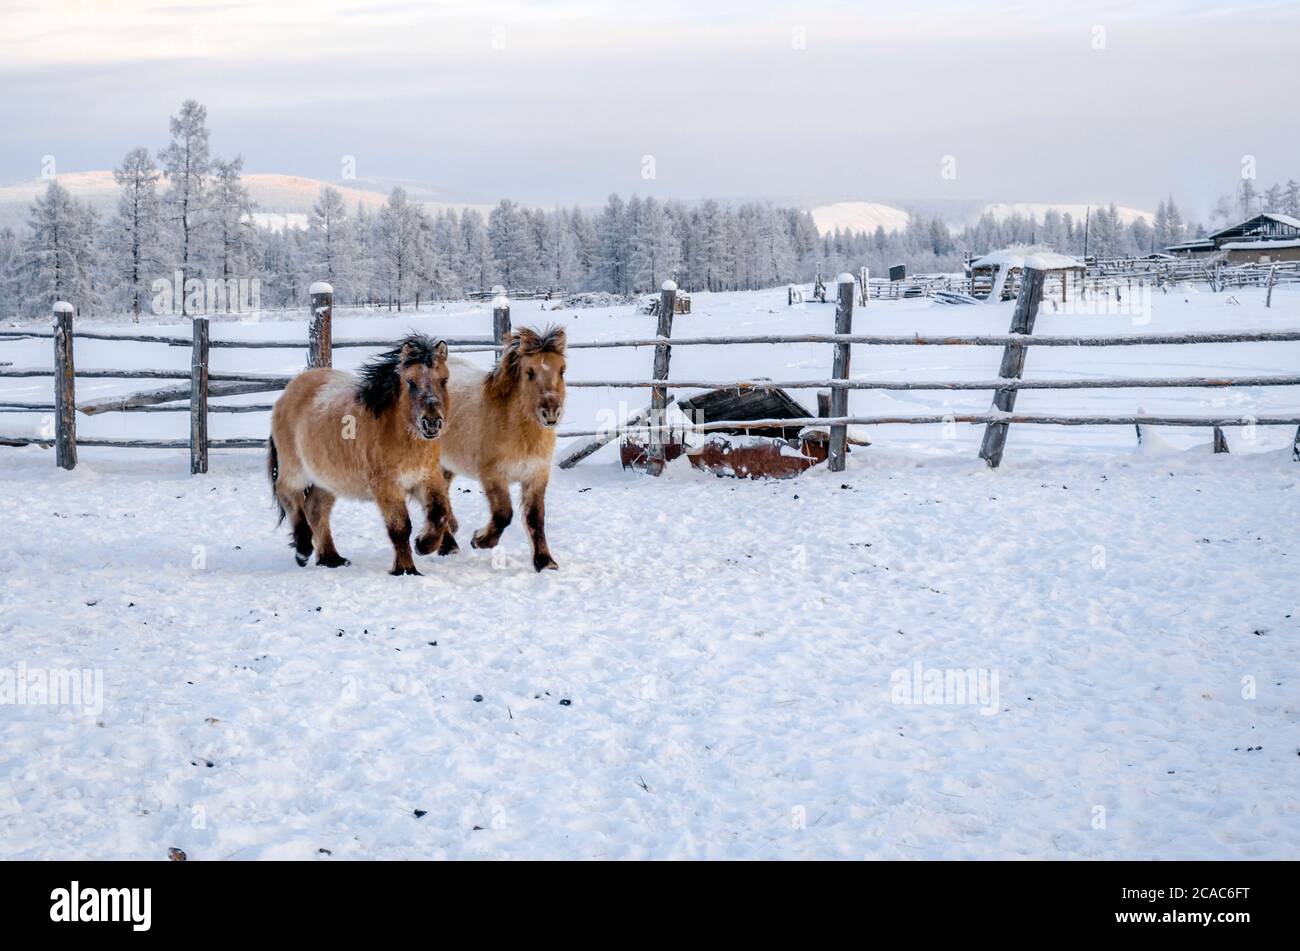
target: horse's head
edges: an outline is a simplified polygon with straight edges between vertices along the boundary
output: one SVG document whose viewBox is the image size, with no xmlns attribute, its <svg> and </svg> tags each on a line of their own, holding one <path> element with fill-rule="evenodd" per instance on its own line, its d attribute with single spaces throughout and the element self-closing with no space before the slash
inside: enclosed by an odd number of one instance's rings
<svg viewBox="0 0 1300 951">
<path fill-rule="evenodd" d="M 564 377 L 566 366 L 566 333 L 562 327 L 550 327 L 541 333 L 523 327 L 512 334 L 503 359 L 514 374 L 519 399 L 528 413 L 534 415 L 542 426 L 549 429 L 557 425 L 563 412 L 566 390 Z"/>
<path fill-rule="evenodd" d="M 432 342 L 428 337 L 412 336 L 405 340 L 399 352 L 395 370 L 400 380 L 401 399 L 409 413 L 412 428 L 419 439 L 435 440 L 441 435 L 448 411 L 447 383 L 448 379 L 447 348 L 445 341 Z"/>
</svg>

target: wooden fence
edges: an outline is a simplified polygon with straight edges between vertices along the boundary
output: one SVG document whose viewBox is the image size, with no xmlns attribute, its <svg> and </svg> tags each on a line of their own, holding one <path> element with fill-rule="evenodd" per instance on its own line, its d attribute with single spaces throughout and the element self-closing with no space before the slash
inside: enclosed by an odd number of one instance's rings
<svg viewBox="0 0 1300 951">
<path fill-rule="evenodd" d="M 1027 267 L 1008 334 L 958 335 L 876 335 L 852 333 L 857 284 L 850 274 L 838 280 L 834 332 L 778 335 L 672 337 L 677 289 L 670 281 L 663 286 L 655 337 L 570 342 L 567 349 L 654 348 L 650 379 L 569 380 L 569 388 L 649 388 L 651 404 L 616 427 L 562 430 L 560 438 L 592 437 L 567 453 L 559 464 L 566 469 L 623 434 L 645 434 L 652 438 L 647 470 L 656 474 L 663 469 L 663 442 L 677 433 L 814 426 L 830 428 L 829 469 L 844 470 L 848 426 L 907 424 L 974 424 L 986 427 L 980 455 L 991 468 L 1000 465 L 1011 424 L 1192 426 L 1218 429 L 1228 426 L 1300 426 L 1300 413 L 1265 415 L 1175 416 L 1026 414 L 1013 412 L 1017 392 L 1028 389 L 1067 389 L 1300 386 L 1300 375 L 1024 380 L 1022 376 L 1029 347 L 1114 347 L 1279 342 L 1300 342 L 1300 330 L 1107 335 L 1032 335 L 1046 280 L 1045 272 Z M 207 318 L 194 318 L 192 336 L 122 335 L 73 330 L 71 305 L 57 304 L 54 330 L 0 330 L 0 339 L 52 338 L 54 368 L 16 368 L 0 365 L 0 377 L 54 377 L 55 401 L 46 405 L 0 400 L 0 412 L 52 412 L 55 431 L 49 436 L 0 436 L 0 445 L 54 444 L 58 466 L 73 468 L 78 446 L 190 448 L 192 473 L 206 472 L 210 448 L 262 448 L 265 439 L 210 439 L 207 428 L 209 413 L 267 412 L 270 404 L 232 405 L 211 402 L 214 397 L 278 391 L 291 377 L 268 374 L 221 372 L 208 366 L 213 349 L 302 348 L 303 341 L 239 341 L 211 339 Z M 672 349 L 681 346 L 750 345 L 824 344 L 831 348 L 832 377 L 818 380 L 672 380 L 669 375 Z M 664 416 L 673 399 L 669 390 L 743 388 L 821 389 L 830 392 L 828 416 L 775 420 L 668 422 Z M 851 374 L 852 347 L 972 346 L 1002 348 L 1001 363 L 997 379 L 947 381 L 854 379 Z M 987 390 L 994 394 L 988 413 L 849 416 L 848 392 L 864 390 Z M 190 370 L 126 370 L 76 369 L 72 344 L 76 338 L 161 344 L 191 348 Z M 189 411 L 191 423 L 188 440 L 79 438 L 76 432 L 76 411 L 88 416 L 108 411 L 135 412 Z M 330 366 L 333 348 L 389 348 L 393 340 L 332 340 L 332 293 L 325 284 L 313 286 L 307 362 L 309 366 Z M 75 379 L 186 379 L 182 386 L 75 405 Z M 456 352 L 498 352 L 510 326 L 509 302 L 498 298 L 493 309 L 493 336 L 447 340 Z M 1298 427 L 1292 455 L 1300 461 L 1300 431 Z M 1216 431 L 1215 447 L 1227 448 Z"/>
</svg>

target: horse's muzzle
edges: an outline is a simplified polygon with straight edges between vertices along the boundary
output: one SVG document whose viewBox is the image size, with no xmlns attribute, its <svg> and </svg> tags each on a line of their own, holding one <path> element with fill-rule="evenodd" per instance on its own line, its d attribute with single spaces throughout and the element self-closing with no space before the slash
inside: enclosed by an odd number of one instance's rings
<svg viewBox="0 0 1300 951">
<path fill-rule="evenodd" d="M 439 438 L 444 426 L 444 419 L 440 417 L 431 420 L 428 416 L 420 418 L 418 426 L 420 437 L 426 440 L 433 440 Z"/>
<path fill-rule="evenodd" d="M 560 408 L 554 408 L 542 407 L 537 410 L 538 419 L 542 426 L 546 428 L 554 428 L 560 420 L 561 412 Z"/>
</svg>

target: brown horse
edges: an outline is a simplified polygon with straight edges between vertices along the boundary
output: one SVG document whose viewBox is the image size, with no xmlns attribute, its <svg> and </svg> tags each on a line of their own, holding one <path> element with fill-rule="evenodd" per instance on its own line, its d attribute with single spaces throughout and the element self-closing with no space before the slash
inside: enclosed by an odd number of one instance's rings
<svg viewBox="0 0 1300 951">
<path fill-rule="evenodd" d="M 562 413 L 565 397 L 565 330 L 553 327 L 540 333 L 524 328 L 515 331 L 505 340 L 501 359 L 488 374 L 463 359 L 451 359 L 449 389 L 451 404 L 447 434 L 442 441 L 442 460 L 448 485 L 456 474 L 474 478 L 482 484 L 490 506 L 491 520 L 472 537 L 471 546 L 481 549 L 494 548 L 513 517 L 510 483 L 520 483 L 527 530 L 532 544 L 534 568 L 538 571 L 559 568 L 548 548 L 544 531 L 545 497 L 555 445 L 554 429 Z M 442 555 L 456 550 L 457 523 L 453 513 L 439 550 Z"/>
<path fill-rule="evenodd" d="M 328 368 L 308 369 L 290 382 L 272 412 L 269 463 L 270 476 L 281 522 L 290 517 L 297 563 L 304 566 L 315 547 L 318 564 L 336 568 L 350 563 L 336 551 L 328 521 L 337 496 L 374 500 L 382 512 L 396 555 L 391 575 L 417 575 L 409 540 L 412 528 L 407 506 L 408 496 L 416 499 L 427 512 L 426 526 L 416 545 L 422 555 L 439 548 L 450 512 L 440 456 L 440 439 L 448 413 L 447 344 L 415 333 L 361 369 L 359 376 Z"/>
</svg>

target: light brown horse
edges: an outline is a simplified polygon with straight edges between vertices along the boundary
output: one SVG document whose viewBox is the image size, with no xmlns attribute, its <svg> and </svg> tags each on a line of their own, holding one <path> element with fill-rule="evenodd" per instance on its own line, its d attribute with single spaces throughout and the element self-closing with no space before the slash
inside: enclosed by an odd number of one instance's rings
<svg viewBox="0 0 1300 951">
<path fill-rule="evenodd" d="M 513 517 L 509 485 L 519 482 L 527 529 L 532 545 L 535 570 L 558 569 L 545 539 L 545 497 L 555 446 L 554 429 L 562 414 L 565 397 L 565 330 L 553 326 L 540 334 L 526 327 L 515 331 L 504 341 L 503 354 L 496 366 L 487 374 L 465 359 L 451 359 L 449 389 L 451 404 L 447 432 L 442 441 L 442 458 L 447 485 L 456 474 L 474 478 L 482 484 L 490 506 L 491 520 L 471 538 L 473 548 L 494 548 Z M 440 547 L 441 555 L 455 551 L 458 526 L 453 513 Z"/>
<path fill-rule="evenodd" d="M 304 566 L 315 547 L 318 564 L 336 568 L 350 563 L 337 552 L 328 521 L 337 496 L 374 500 L 382 512 L 396 555 L 391 575 L 417 575 L 409 540 L 412 528 L 407 506 L 408 496 L 416 499 L 426 510 L 426 525 L 416 544 L 422 555 L 438 549 L 450 514 L 440 452 L 449 407 L 447 344 L 415 333 L 361 369 L 359 376 L 329 368 L 308 369 L 290 382 L 272 412 L 269 471 L 281 521 L 290 518 L 297 563 Z"/>
</svg>

